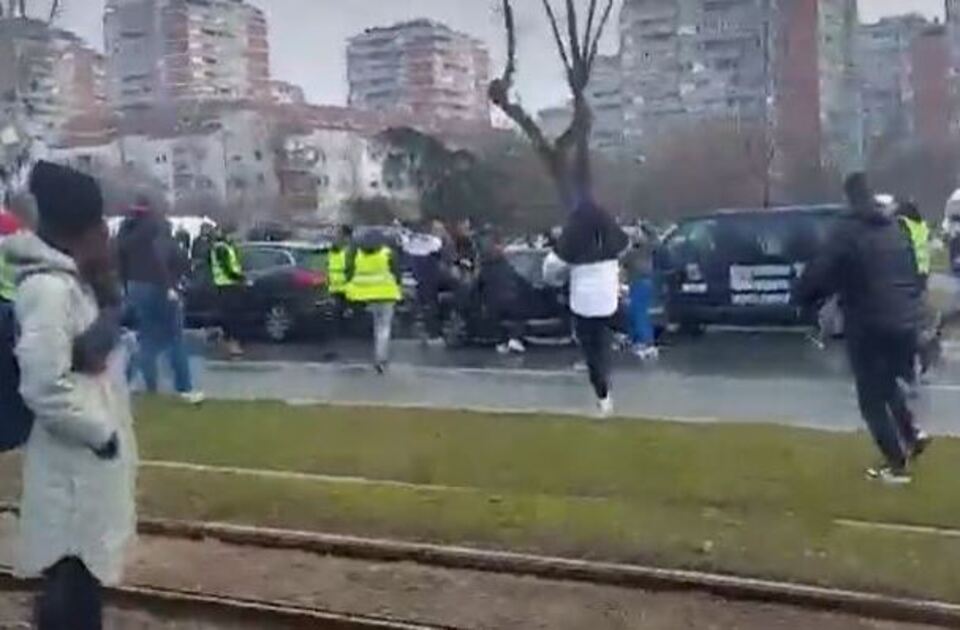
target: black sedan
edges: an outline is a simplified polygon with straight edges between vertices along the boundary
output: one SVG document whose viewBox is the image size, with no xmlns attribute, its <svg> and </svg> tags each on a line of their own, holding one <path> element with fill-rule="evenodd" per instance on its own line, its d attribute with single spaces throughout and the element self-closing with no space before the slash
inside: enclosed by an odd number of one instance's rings
<svg viewBox="0 0 960 630">
<path fill-rule="evenodd" d="M 243 312 L 239 314 L 249 335 L 262 337 L 275 342 L 286 341 L 297 335 L 321 335 L 327 330 L 335 312 L 335 302 L 328 292 L 327 257 L 329 246 L 294 242 L 250 242 L 237 245 L 247 283 L 242 289 L 245 293 Z M 186 316 L 188 325 L 195 327 L 212 327 L 221 325 L 217 289 L 212 284 L 208 273 L 200 271 L 190 278 L 185 291 Z"/>
</svg>

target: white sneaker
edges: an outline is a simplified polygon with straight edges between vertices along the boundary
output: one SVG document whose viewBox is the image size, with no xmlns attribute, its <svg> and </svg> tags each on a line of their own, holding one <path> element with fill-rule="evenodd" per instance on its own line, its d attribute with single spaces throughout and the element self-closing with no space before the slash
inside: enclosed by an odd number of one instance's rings
<svg viewBox="0 0 960 630">
<path fill-rule="evenodd" d="M 611 396 L 609 395 L 605 398 L 598 400 L 598 410 L 600 418 L 610 418 L 614 412 L 614 404 Z"/>
<path fill-rule="evenodd" d="M 206 399 L 205 394 L 199 391 L 192 391 L 179 394 L 180 400 L 190 405 L 200 405 L 204 403 Z"/>
<path fill-rule="evenodd" d="M 659 359 L 660 355 L 659 349 L 655 346 L 651 346 L 646 349 L 644 356 L 642 358 L 649 361 L 655 361 Z"/>
<path fill-rule="evenodd" d="M 505 355 L 510 354 L 510 347 L 508 343 L 501 343 L 496 346 L 496 350 L 498 354 Z"/>
<path fill-rule="evenodd" d="M 912 478 L 909 473 L 904 470 L 896 470 L 889 466 L 883 466 L 876 468 L 868 468 L 866 472 L 867 479 L 879 481 L 887 485 L 907 485 L 912 482 Z"/>
<path fill-rule="evenodd" d="M 524 354 L 526 351 L 525 345 L 518 339 L 510 339 L 507 345 L 509 352 L 519 354 Z"/>
</svg>

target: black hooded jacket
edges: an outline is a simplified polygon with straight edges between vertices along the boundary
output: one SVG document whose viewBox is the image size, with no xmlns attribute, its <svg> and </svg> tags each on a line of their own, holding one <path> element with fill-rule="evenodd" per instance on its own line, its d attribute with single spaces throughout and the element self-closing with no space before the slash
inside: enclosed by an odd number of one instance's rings
<svg viewBox="0 0 960 630">
<path fill-rule="evenodd" d="M 909 332 L 917 330 L 922 320 L 923 309 L 922 290 L 917 281 L 917 264 L 912 244 L 896 219 L 884 215 L 871 197 L 851 201 L 851 210 L 842 220 L 823 254 L 810 265 L 793 289 L 796 303 L 813 308 L 834 295 L 839 295 L 848 334 L 876 334 Z"/>
<path fill-rule="evenodd" d="M 612 216 L 592 202 L 582 202 L 569 217 L 565 225 L 556 250 L 557 255 L 569 265 L 586 265 L 616 259 L 625 251 L 629 244 L 629 238 L 616 222 Z"/>
</svg>

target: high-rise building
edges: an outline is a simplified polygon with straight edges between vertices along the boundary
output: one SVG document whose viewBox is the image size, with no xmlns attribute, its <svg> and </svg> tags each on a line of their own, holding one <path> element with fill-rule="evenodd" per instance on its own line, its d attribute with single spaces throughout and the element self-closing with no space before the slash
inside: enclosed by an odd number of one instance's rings
<svg viewBox="0 0 960 630">
<path fill-rule="evenodd" d="M 623 95 L 622 91 L 623 77 L 620 56 L 599 56 L 595 61 L 587 90 L 587 96 L 593 111 L 592 145 L 600 151 L 615 152 L 622 148 L 624 143 Z"/>
<path fill-rule="evenodd" d="M 112 105 L 122 111 L 150 107 L 158 102 L 184 100 L 267 100 L 271 96 L 267 24 L 262 11 L 242 0 L 108 0 L 104 20 L 104 30 L 109 96 Z"/>
<path fill-rule="evenodd" d="M 951 73 L 950 86 L 952 103 L 960 103 L 960 0 L 945 0 L 945 25 L 947 29 L 947 35 L 950 52 Z M 960 133 L 960 107 L 953 107 L 951 114 L 951 133 Z"/>
<path fill-rule="evenodd" d="M 32 136 L 48 144 L 54 144 L 62 141 L 67 124 L 76 119 L 102 113 L 105 98 L 104 83 L 104 58 L 71 32 L 51 27 L 43 21 L 21 18 L 0 19 L 0 94 L 7 95 L 0 107 L 25 124 Z"/>
<path fill-rule="evenodd" d="M 769 0 L 625 0 L 620 19 L 625 135 L 628 143 L 641 147 L 649 147 L 657 136 L 668 131 L 675 125 L 715 117 L 733 117 L 745 120 L 761 120 L 764 114 L 769 78 L 766 51 L 770 19 Z"/>
<path fill-rule="evenodd" d="M 911 116 L 910 112 L 911 90 L 911 46 L 917 34 L 930 25 L 922 16 L 910 14 L 905 16 L 887 17 L 874 24 L 864 24 L 859 27 L 858 67 L 860 75 L 863 104 L 865 138 L 868 146 L 886 136 L 910 134 Z"/>
<path fill-rule="evenodd" d="M 950 44 L 947 31 L 942 24 L 928 25 L 914 38 L 910 48 L 910 76 L 912 103 L 911 113 L 912 121 L 911 128 L 915 139 L 924 146 L 931 147 L 942 145 L 949 140 L 951 124 L 954 111 L 950 83 L 952 73 Z"/>
<path fill-rule="evenodd" d="M 862 165 L 862 128 L 855 55 L 857 16 L 856 0 L 625 0 L 620 19 L 625 142 L 635 151 L 650 151 L 658 137 L 676 127 L 713 119 L 725 119 L 763 127 L 777 157 L 771 171 L 784 177 L 801 164 L 829 166 L 845 171 Z"/>
<path fill-rule="evenodd" d="M 490 71 L 490 58 L 486 47 L 476 39 L 429 20 L 417 20 L 383 28 L 372 28 L 350 39 L 347 52 L 350 106 L 370 110 L 405 112 L 421 118 L 456 119 L 475 121 L 490 121 L 490 108 L 487 94 Z"/>
</svg>

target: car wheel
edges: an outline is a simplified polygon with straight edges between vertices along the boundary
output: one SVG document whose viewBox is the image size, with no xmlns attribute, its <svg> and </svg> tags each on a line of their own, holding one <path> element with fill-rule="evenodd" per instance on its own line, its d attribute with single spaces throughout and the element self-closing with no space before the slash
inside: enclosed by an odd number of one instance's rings
<svg viewBox="0 0 960 630">
<path fill-rule="evenodd" d="M 458 310 L 453 309 L 444 320 L 442 330 L 444 340 L 448 348 L 462 347 L 466 342 L 466 322 Z"/>
<path fill-rule="evenodd" d="M 288 340 L 292 334 L 295 324 L 294 318 L 288 307 L 282 304 L 276 304 L 267 311 L 264 321 L 264 331 L 267 338 L 271 341 L 279 343 Z"/>
</svg>

